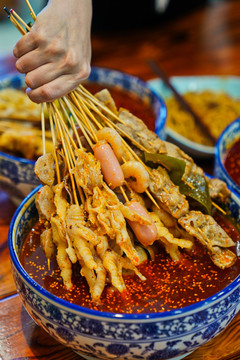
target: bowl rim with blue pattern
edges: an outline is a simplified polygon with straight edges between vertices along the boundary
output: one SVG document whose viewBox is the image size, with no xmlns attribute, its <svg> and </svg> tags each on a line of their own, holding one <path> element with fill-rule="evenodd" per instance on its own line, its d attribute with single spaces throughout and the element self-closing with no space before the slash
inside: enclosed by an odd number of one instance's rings
<svg viewBox="0 0 240 360">
<path fill-rule="evenodd" d="M 178 76 L 171 76 L 170 79 L 171 82 L 181 94 L 182 94 L 188 91 L 199 91 L 208 89 L 214 91 L 223 91 L 231 96 L 236 98 L 240 98 L 240 76 L 224 75 L 180 75 Z M 177 145 L 182 149 L 189 155 L 198 158 L 213 158 L 215 153 L 215 146 L 208 146 L 199 144 L 192 141 L 179 134 L 175 131 L 166 125 L 166 132 L 168 139 Z M 173 94 L 171 92 L 166 86 L 161 79 L 157 78 L 148 81 L 151 88 L 161 96 L 164 100 Z"/>
<path fill-rule="evenodd" d="M 240 187 L 236 183 L 231 177 L 227 171 L 224 165 L 225 157 L 226 157 L 226 153 L 231 147 L 235 142 L 235 141 L 240 139 L 240 117 L 239 117 L 227 126 L 221 134 L 216 144 L 215 151 L 215 156 L 214 173 L 223 180 L 227 183 L 230 188 L 240 194 Z"/>
<path fill-rule="evenodd" d="M 227 286 L 224 289 L 204 300 L 196 303 L 179 309 L 166 311 L 167 312 L 154 313 L 126 314 L 106 312 L 96 310 L 92 310 L 81 306 L 70 303 L 68 301 L 61 299 L 47 291 L 39 285 L 29 276 L 20 263 L 17 254 L 16 255 L 17 250 L 16 246 L 13 242 L 14 235 L 16 230 L 16 224 L 19 220 L 22 214 L 33 200 L 42 185 L 40 185 L 30 193 L 22 202 L 15 212 L 10 224 L 9 231 L 9 246 L 10 256 L 16 268 L 21 276 L 25 278 L 28 283 L 37 291 L 43 294 L 47 298 L 64 306 L 70 308 L 74 311 L 79 311 L 89 315 L 94 315 L 99 317 L 103 317 L 115 319 L 130 320 L 135 319 L 142 320 L 162 318 L 170 318 L 175 316 L 193 311 L 195 309 L 207 307 L 210 303 L 213 303 L 232 292 L 237 285 L 240 284 L 240 274 Z M 232 198 L 240 209 L 240 195 L 231 190 L 232 192 Z M 239 215 L 238 213 L 240 221 L 240 212 Z"/>
</svg>

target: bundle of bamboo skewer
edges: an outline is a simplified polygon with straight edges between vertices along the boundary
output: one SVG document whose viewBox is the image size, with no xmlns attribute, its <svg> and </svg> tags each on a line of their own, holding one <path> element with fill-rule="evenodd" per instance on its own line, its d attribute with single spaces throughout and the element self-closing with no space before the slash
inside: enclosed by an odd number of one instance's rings
<svg viewBox="0 0 240 360">
<path fill-rule="evenodd" d="M 134 144 L 143 151 L 148 151 L 125 132 L 119 128 L 117 124 L 112 121 L 111 117 L 115 118 L 119 123 L 123 123 L 121 119 L 104 105 L 81 85 L 78 88 L 62 98 L 52 103 L 47 104 L 49 114 L 50 126 L 54 148 L 57 149 L 60 142 L 62 150 L 62 155 L 66 160 L 68 171 L 71 174 L 75 164 L 75 157 L 74 150 L 80 149 L 84 148 L 79 135 L 79 130 L 86 140 L 92 150 L 98 142 L 97 132 L 104 127 L 108 127 L 125 136 Z M 149 172 L 151 171 L 145 165 L 140 158 L 122 137 L 121 141 L 124 147 L 128 159 L 139 161 L 145 168 Z M 73 176 L 71 175 L 72 187 L 75 194 L 76 202 L 78 197 L 75 192 L 76 187 Z M 54 156 L 58 174 L 60 173 L 58 166 L 58 154 L 56 150 Z M 158 207 L 158 205 L 147 189 L 146 191 L 148 196 L 154 204 Z M 126 201 L 128 201 L 127 196 L 122 186 L 120 186 L 121 191 Z M 42 131 L 43 133 L 43 145 L 45 142 L 44 118 Z M 126 162 L 126 158 L 122 157 L 121 162 Z M 82 195 L 80 201 L 84 201 Z M 75 136 L 76 141 L 72 140 Z M 59 176 L 58 181 L 61 181 Z"/>
</svg>

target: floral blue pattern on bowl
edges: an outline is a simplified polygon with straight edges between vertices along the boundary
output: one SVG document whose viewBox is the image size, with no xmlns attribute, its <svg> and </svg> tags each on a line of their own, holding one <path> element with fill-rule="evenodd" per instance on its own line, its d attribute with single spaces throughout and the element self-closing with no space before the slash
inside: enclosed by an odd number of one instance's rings
<svg viewBox="0 0 240 360">
<path fill-rule="evenodd" d="M 227 152 L 236 140 L 240 139 L 240 117 L 234 121 L 224 130 L 220 136 L 216 145 L 215 153 L 214 170 L 214 175 L 227 183 L 229 187 L 235 191 L 240 195 L 240 187 L 236 183 L 229 175 L 225 168 L 224 163 L 227 153 Z"/>
<path fill-rule="evenodd" d="M 38 187 L 26 198 L 18 208 L 11 222 L 9 233 L 9 249 L 13 274 L 17 289 L 25 307 L 34 320 L 50 335 L 63 344 L 71 348 L 83 357 L 89 360 L 103 359 L 140 360 L 148 360 L 181 359 L 216 336 L 229 324 L 240 309 L 240 275 L 229 285 L 215 295 L 205 300 L 184 308 L 161 313 L 139 314 L 119 314 L 96 311 L 72 304 L 56 297 L 37 284 L 25 271 L 19 262 L 19 255 L 24 239 L 38 217 L 34 202 Z M 233 192 L 230 203 L 230 209 L 236 220 L 240 222 L 240 196 Z"/>
<path fill-rule="evenodd" d="M 189 91 L 197 92 L 199 91 L 208 90 L 216 92 L 225 92 L 230 96 L 234 98 L 240 98 L 240 77 L 234 76 L 174 76 L 170 78 L 171 82 L 181 94 L 183 94 Z M 214 147 L 198 144 L 182 136 L 172 129 L 166 126 L 166 131 L 169 141 L 171 141 L 177 145 L 191 156 L 199 158 L 209 158 L 214 157 L 215 149 Z M 172 96 L 171 90 L 164 84 L 162 80 L 158 79 L 153 79 L 148 82 L 151 88 L 165 100 L 171 96 Z"/>
</svg>

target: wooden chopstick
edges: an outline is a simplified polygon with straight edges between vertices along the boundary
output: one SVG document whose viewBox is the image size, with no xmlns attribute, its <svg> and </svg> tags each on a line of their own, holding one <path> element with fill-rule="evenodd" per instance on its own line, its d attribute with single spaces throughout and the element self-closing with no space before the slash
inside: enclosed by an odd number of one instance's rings
<svg viewBox="0 0 240 360">
<path fill-rule="evenodd" d="M 176 99 L 185 110 L 190 114 L 191 114 L 194 119 L 196 124 L 200 127 L 207 137 L 212 140 L 215 144 L 217 140 L 217 138 L 211 133 L 209 129 L 198 114 L 194 111 L 190 105 L 185 99 L 176 89 L 170 82 L 168 77 L 165 73 L 154 60 L 150 59 L 149 58 L 148 63 L 149 65 L 152 70 L 158 77 L 162 79 L 166 86 L 171 89 Z"/>
</svg>

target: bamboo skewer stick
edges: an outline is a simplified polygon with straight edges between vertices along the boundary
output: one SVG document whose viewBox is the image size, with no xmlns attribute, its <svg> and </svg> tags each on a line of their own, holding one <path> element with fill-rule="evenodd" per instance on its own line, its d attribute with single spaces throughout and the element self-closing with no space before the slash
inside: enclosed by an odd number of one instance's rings
<svg viewBox="0 0 240 360">
<path fill-rule="evenodd" d="M 69 117 L 69 114 L 67 112 L 62 99 L 59 99 L 59 103 L 62 110 L 66 118 L 70 124 L 75 136 L 77 140 L 78 145 L 80 149 L 83 149 L 82 143 L 79 136 L 77 129 L 73 120 L 73 118 L 71 114 Z"/>
<path fill-rule="evenodd" d="M 85 125 L 88 125 L 87 128 L 92 130 L 92 127 L 91 127 L 89 119 L 87 118 L 81 108 L 80 106 L 81 112 L 82 110 L 83 118 L 84 118 L 86 122 Z M 96 134 L 93 132 L 91 132 L 90 136 L 92 137 L 92 141 L 96 143 L 98 142 L 98 140 Z M 122 186 L 120 186 L 120 189 L 124 197 L 125 201 L 128 201 L 128 198 Z M 95 123 L 96 123 L 100 126 L 97 127 L 101 128 L 100 123 L 99 125 L 97 121 L 94 117 Z M 93 144 L 91 143 L 88 144 L 93 148 Z M 74 100 L 75 102 L 76 100 L 75 96 L 74 98 L 73 96 Z"/>
<path fill-rule="evenodd" d="M 120 189 L 123 196 L 126 202 L 130 201 L 129 200 L 127 196 L 125 191 L 124 190 L 122 186 L 120 186 Z"/>
<path fill-rule="evenodd" d="M 62 99 L 59 99 L 59 103 L 62 110 L 66 118 L 71 125 L 71 129 L 72 128 L 77 140 L 78 145 L 80 149 L 83 149 L 82 143 L 79 136 L 77 129 L 73 120 L 73 119 L 72 115 L 69 116 L 68 112 L 67 112 Z"/>
<path fill-rule="evenodd" d="M 13 10 L 11 9 L 10 11 L 5 5 L 4 9 L 7 14 L 9 19 L 22 35 L 25 35 L 26 31 L 13 15 L 12 12 Z M 20 21 L 23 21 L 20 17 L 18 17 L 22 20 Z"/>
<path fill-rule="evenodd" d="M 77 146 L 72 137 L 70 133 L 66 123 L 62 117 L 59 111 L 54 103 L 52 103 L 52 104 L 54 111 L 57 115 L 61 122 L 61 124 L 68 137 L 68 138 L 70 141 L 74 149 L 77 149 Z"/>
<path fill-rule="evenodd" d="M 24 29 L 21 25 L 21 24 L 18 23 L 15 18 L 11 15 L 8 16 L 10 17 L 8 17 L 13 24 L 18 30 L 22 35 L 25 35 L 26 33 Z"/>
<path fill-rule="evenodd" d="M 212 200 L 212 205 L 217 209 L 224 215 L 228 214 L 218 205 Z"/>
<path fill-rule="evenodd" d="M 91 111 L 90 112 L 88 105 L 87 107 L 86 102 L 84 98 L 76 91 L 75 90 L 72 94 L 73 98 L 75 99 L 75 103 L 78 108 L 82 108 L 81 107 L 85 110 L 87 115 L 93 120 L 94 123 L 95 119 L 95 118 Z M 97 108 L 96 109 L 97 111 Z"/>
<path fill-rule="evenodd" d="M 62 101 L 59 102 L 62 109 L 65 115 L 68 120 L 68 121 L 70 124 L 76 138 L 77 142 L 78 145 L 81 150 L 83 150 L 83 148 L 81 140 L 78 133 L 77 129 L 73 120 L 73 117 L 68 115 L 68 113 L 67 113 L 65 108 L 62 103 Z M 74 141 L 74 143 L 76 146 L 77 148 L 77 146 Z"/>
<path fill-rule="evenodd" d="M 50 126 L 52 135 L 53 147 L 53 154 L 55 162 L 56 169 L 57 181 L 59 185 L 61 181 L 60 176 L 60 171 L 58 161 L 56 150 L 56 138 L 53 123 L 52 114 L 50 106 L 50 104 L 48 104 L 49 114 Z"/>
<path fill-rule="evenodd" d="M 28 0 L 25 0 L 26 3 L 30 11 L 30 14 L 34 21 L 37 19 L 35 18 L 37 18 L 35 13 L 31 5 Z"/>
<path fill-rule="evenodd" d="M 107 107 L 103 104 L 95 97 L 85 88 L 81 85 L 78 85 L 80 86 L 76 89 L 86 98 L 89 99 L 92 105 L 92 106 L 96 105 L 100 107 L 100 108 L 118 121 L 118 122 L 123 123 L 121 119 L 115 114 Z M 99 109 L 96 108 L 100 116 L 103 115 L 99 110 Z"/>
<path fill-rule="evenodd" d="M 127 138 L 137 147 L 141 150 L 146 152 L 150 152 L 145 147 L 140 144 L 127 133 L 123 130 L 116 124 L 108 118 L 103 114 L 101 112 L 95 105 L 90 102 L 86 100 L 85 101 L 88 107 L 95 111 L 104 121 L 109 127 L 110 123 L 117 131 Z M 108 110 L 107 112 L 112 116 L 114 116 L 117 121 L 123 124 L 125 123 L 118 117 L 109 109 L 103 105 L 102 106 L 101 102 L 97 100 L 99 99 L 95 99 L 95 102 L 106 111 L 106 109 Z M 93 97 L 95 96 L 91 95 L 93 99 L 95 98 Z M 90 96 L 87 97 L 90 98 Z"/>
<path fill-rule="evenodd" d="M 151 171 L 149 169 L 142 161 L 137 155 L 126 142 L 122 139 L 123 142 L 125 146 L 125 148 L 126 146 L 134 158 L 140 162 L 142 164 L 143 164 L 146 169 L 151 176 Z M 147 195 L 157 208 L 159 208 L 159 206 L 156 201 L 148 190 L 145 191 Z M 121 192 L 122 192 L 124 197 L 127 202 L 128 200 L 128 199 L 125 192 L 124 191 L 122 187 L 120 187 Z M 100 129 L 101 128 L 101 124 L 97 121 L 95 117 L 94 116 L 94 121 L 97 125 Z M 114 128 L 112 121 L 107 124 L 112 128 Z"/>
<path fill-rule="evenodd" d="M 82 125 L 82 124 L 79 119 L 76 115 L 70 103 L 66 97 L 63 97 L 63 99 L 72 115 L 73 115 L 74 119 L 76 120 L 79 127 L 86 139 L 91 148 L 93 147 L 93 144 L 91 140 L 88 135 L 88 134 L 85 130 L 85 129 Z"/>
<path fill-rule="evenodd" d="M 69 151 L 66 135 L 65 135 L 60 123 L 60 122 L 52 104 L 49 105 L 52 107 L 53 117 L 55 125 L 58 130 L 61 139 L 65 157 L 69 173 L 72 186 L 72 189 L 75 203 L 78 205 L 79 205 L 78 198 L 77 196 L 75 183 L 72 172 L 71 171 L 73 167 L 73 161 L 68 151 Z"/>
<path fill-rule="evenodd" d="M 63 148 L 63 154 L 66 159 L 67 164 L 69 173 L 71 173 L 71 171 L 73 168 L 75 164 L 75 161 L 73 153 L 67 137 L 62 126 L 63 124 L 59 120 L 57 116 L 55 117 L 54 118 L 55 126 L 57 126 L 61 135 L 61 140 Z"/>
<path fill-rule="evenodd" d="M 41 104 L 41 119 L 42 135 L 42 144 L 43 154 L 46 154 L 46 142 L 45 127 L 45 123 L 44 108 L 44 104 Z"/>
<path fill-rule="evenodd" d="M 76 150 L 77 146 L 74 141 L 64 120 L 62 116 L 54 103 L 52 103 L 52 106 L 54 111 L 56 115 L 56 118 L 58 122 L 58 125 L 60 132 L 61 139 L 65 141 L 65 153 L 66 159 L 69 159 L 69 172 L 72 183 L 74 197 L 75 201 L 78 205 L 78 203 L 74 178 L 73 174 L 71 170 L 74 168 L 75 164 L 75 157 L 72 148 Z M 85 201 L 84 196 L 82 190 L 77 183 L 77 186 L 81 201 L 83 205 Z"/>
<path fill-rule="evenodd" d="M 26 28 L 29 32 L 31 29 L 27 23 L 12 9 L 10 9 L 10 13 L 25 27 L 25 30 Z"/>
<path fill-rule="evenodd" d="M 97 138 L 94 130 L 92 126 L 91 127 L 91 123 L 92 122 L 88 121 L 88 119 L 85 112 L 84 111 L 83 107 L 80 106 L 78 107 L 85 121 L 85 124 L 88 125 L 88 128 L 91 133 L 93 138 L 94 138 L 95 142 L 97 142 Z M 71 95 L 73 98 L 75 103 L 77 103 L 76 96 L 75 98 L 74 94 L 71 94 Z M 85 110 L 86 112 L 86 107 Z M 85 106 L 84 104 L 83 106 Z M 92 117 L 92 114 L 91 115 Z"/>
</svg>

